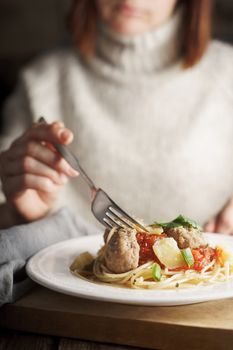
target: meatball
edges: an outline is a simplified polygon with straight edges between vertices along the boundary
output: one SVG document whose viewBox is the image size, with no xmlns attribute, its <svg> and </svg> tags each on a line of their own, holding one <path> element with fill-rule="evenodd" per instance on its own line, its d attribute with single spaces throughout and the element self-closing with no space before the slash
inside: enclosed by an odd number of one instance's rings
<svg viewBox="0 0 233 350">
<path fill-rule="evenodd" d="M 136 238 L 136 230 L 132 229 L 127 229 L 120 228 L 116 229 L 108 241 L 105 246 L 104 255 L 104 259 L 106 267 L 113 273 L 123 273 L 133 269 L 137 268 L 139 263 L 139 252 L 140 248 Z"/>
<path fill-rule="evenodd" d="M 172 237 L 175 239 L 177 243 L 179 248 L 182 249 L 190 247 L 191 248 L 197 248 L 206 244 L 203 233 L 197 229 L 192 228 L 192 227 L 188 228 L 181 226 L 177 227 L 168 229 L 165 229 L 165 234 L 166 232 L 167 236 Z"/>
</svg>

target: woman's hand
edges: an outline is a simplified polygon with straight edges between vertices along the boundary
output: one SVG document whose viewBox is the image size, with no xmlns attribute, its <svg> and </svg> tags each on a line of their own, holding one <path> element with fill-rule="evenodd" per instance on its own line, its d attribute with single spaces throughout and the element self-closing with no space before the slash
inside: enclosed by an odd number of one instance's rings
<svg viewBox="0 0 233 350">
<path fill-rule="evenodd" d="M 215 217 L 205 224 L 204 229 L 205 231 L 210 232 L 219 232 L 227 234 L 233 234 L 233 198 L 231 198 L 225 205 L 222 209 Z"/>
<path fill-rule="evenodd" d="M 79 174 L 62 158 L 57 153 L 52 145 L 54 143 L 67 144 L 71 143 L 73 136 L 70 130 L 66 129 L 62 123 L 58 122 L 50 124 L 35 124 L 20 137 L 13 142 L 9 149 L 1 153 L 0 158 L 0 172 L 3 191 L 7 200 L 8 210 L 11 210 L 13 224 L 18 221 L 19 217 L 24 221 L 32 221 L 40 218 L 47 214 L 52 207 L 57 197 L 59 190 L 67 181 L 69 177 L 73 177 Z"/>
</svg>

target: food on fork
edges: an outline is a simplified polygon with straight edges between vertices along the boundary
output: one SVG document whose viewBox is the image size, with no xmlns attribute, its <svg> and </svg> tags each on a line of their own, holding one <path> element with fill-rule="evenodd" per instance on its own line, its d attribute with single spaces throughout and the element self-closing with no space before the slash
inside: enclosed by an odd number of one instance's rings
<svg viewBox="0 0 233 350">
<path fill-rule="evenodd" d="M 76 275 L 85 277 L 93 281 L 119 285 L 121 286 L 140 289 L 150 289 L 181 288 L 210 283 L 226 281 L 233 276 L 233 254 L 221 246 L 211 247 L 207 242 L 201 227 L 194 221 L 193 221 L 181 215 L 172 221 L 167 223 L 160 223 L 156 222 L 146 227 L 147 232 L 139 231 L 136 229 L 115 227 L 110 230 L 106 230 L 104 234 L 104 244 L 98 253 L 96 258 L 92 257 L 89 253 L 85 252 L 78 256 L 70 267 L 71 272 Z"/>
</svg>

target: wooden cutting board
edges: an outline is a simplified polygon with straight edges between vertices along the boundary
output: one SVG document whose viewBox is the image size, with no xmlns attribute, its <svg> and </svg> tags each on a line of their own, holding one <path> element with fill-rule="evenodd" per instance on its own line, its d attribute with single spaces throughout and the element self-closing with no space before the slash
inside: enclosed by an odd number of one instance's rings
<svg viewBox="0 0 233 350">
<path fill-rule="evenodd" d="M 0 327 L 45 334 L 104 342 L 136 346 L 154 349 L 189 349 L 228 350 L 233 349 L 233 299 L 182 306 L 159 307 L 126 305 L 87 300 L 56 293 L 40 286 L 37 286 L 14 304 L 5 305 L 0 311 Z"/>
</svg>

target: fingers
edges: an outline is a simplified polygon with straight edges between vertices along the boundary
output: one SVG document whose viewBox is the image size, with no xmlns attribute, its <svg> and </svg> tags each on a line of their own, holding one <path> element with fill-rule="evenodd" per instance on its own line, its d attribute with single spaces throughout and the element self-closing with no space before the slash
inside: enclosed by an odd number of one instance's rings
<svg viewBox="0 0 233 350">
<path fill-rule="evenodd" d="M 216 228 L 216 222 L 215 218 L 213 219 L 212 219 L 204 225 L 204 231 L 209 232 L 216 232 L 215 226 Z"/>
<path fill-rule="evenodd" d="M 67 177 L 73 177 L 78 175 L 78 172 L 73 169 L 63 158 L 47 146 L 44 146 L 38 142 L 30 141 L 30 142 L 11 147 L 13 148 L 8 152 L 6 162 L 11 161 L 15 161 L 14 162 L 18 159 L 22 159 L 22 163 L 25 163 L 25 158 L 28 157 L 34 158 L 40 162 L 45 164 L 60 173 L 64 173 Z"/>
<path fill-rule="evenodd" d="M 5 182 L 4 183 L 4 191 L 8 199 L 14 196 L 14 197 L 19 193 L 25 190 L 32 189 L 38 191 L 50 193 L 54 193 L 58 191 L 59 187 L 55 184 L 48 178 L 31 174 L 23 174 L 25 175 L 20 175 L 7 178 Z"/>
<path fill-rule="evenodd" d="M 62 173 L 60 173 L 55 170 L 47 165 L 29 156 L 26 156 L 22 159 L 18 159 L 14 161 L 9 162 L 7 165 L 5 172 L 5 176 L 16 176 L 26 174 L 32 174 L 36 175 L 40 177 L 46 177 L 50 179 L 54 184 L 61 185 L 65 184 L 68 180 L 67 176 Z"/>
<path fill-rule="evenodd" d="M 216 217 L 215 217 L 208 222 L 204 227 L 204 229 L 208 232 L 217 232 L 227 234 L 233 234 L 233 202 L 231 198 L 226 204 Z"/>
<path fill-rule="evenodd" d="M 45 124 L 36 124 L 15 141 L 8 150 L 0 154 L 0 174 L 1 174 L 3 190 L 7 198 L 13 198 L 24 191 L 30 189 L 46 193 L 55 194 L 61 186 L 65 184 L 69 177 L 77 176 L 78 172 L 73 169 L 55 150 L 51 144 L 62 143 L 66 144 L 71 142 L 73 137 L 71 131 L 65 128 L 61 122 L 56 122 L 49 125 Z"/>
<path fill-rule="evenodd" d="M 233 234 L 233 221 L 231 217 L 229 218 L 227 214 L 226 213 L 222 213 L 217 217 L 216 224 L 216 232 L 219 232 L 227 234 Z"/>
<path fill-rule="evenodd" d="M 64 125 L 59 122 L 55 122 L 51 124 L 37 123 L 35 124 L 29 129 L 19 138 L 11 145 L 16 146 L 22 143 L 28 142 L 32 140 L 35 140 L 41 142 L 47 142 L 52 144 L 55 143 L 63 144 L 67 144 L 71 143 L 73 139 L 73 135 L 71 131 L 63 126 Z"/>
</svg>

